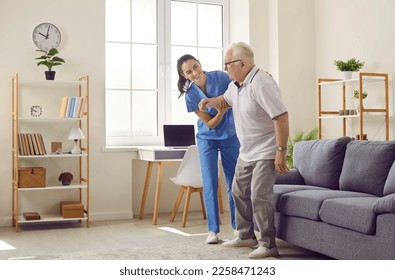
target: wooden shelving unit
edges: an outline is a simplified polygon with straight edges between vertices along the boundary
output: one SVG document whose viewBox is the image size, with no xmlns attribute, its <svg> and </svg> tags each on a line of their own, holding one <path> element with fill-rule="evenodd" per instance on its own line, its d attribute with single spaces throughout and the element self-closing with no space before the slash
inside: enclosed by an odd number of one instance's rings
<svg viewBox="0 0 395 280">
<path fill-rule="evenodd" d="M 12 76 L 12 192 L 12 219 L 14 228 L 19 231 L 19 225 L 54 222 L 84 221 L 89 228 L 89 112 L 89 76 L 80 77 L 77 81 L 20 81 L 18 73 Z M 51 139 L 52 127 L 56 127 L 57 132 L 64 130 L 63 135 L 67 134 L 68 130 L 74 126 L 79 127 L 83 132 L 85 139 L 79 142 L 81 154 L 59 153 L 51 153 L 49 142 L 60 139 Z M 46 187 L 19 188 L 19 167 L 33 167 L 38 164 L 47 165 L 60 170 L 55 174 L 47 174 Z M 28 132 L 31 128 L 34 132 L 47 133 L 49 139 L 45 139 L 47 153 L 42 155 L 21 155 L 19 150 L 18 133 L 23 132 Z M 52 200 L 54 192 L 66 192 L 84 205 L 84 213 L 82 218 L 63 218 L 60 214 L 60 209 L 55 206 L 61 202 Z M 66 94 L 70 96 L 85 97 L 86 101 L 81 117 L 73 118 L 66 118 L 58 117 L 62 96 Z M 22 195 L 28 198 L 38 194 L 49 204 L 47 208 L 51 211 L 40 213 L 41 218 L 37 220 L 26 220 L 23 216 L 23 211 L 34 211 L 34 202 L 29 201 L 30 209 L 25 209 L 25 202 L 20 200 Z M 29 117 L 24 99 L 32 99 L 34 104 L 43 102 L 48 98 L 47 103 L 52 111 L 40 117 Z M 53 179 L 63 172 L 61 162 L 67 166 L 72 166 L 76 171 L 71 185 L 65 186 Z M 50 88 L 50 96 L 41 93 Z M 48 176 L 52 179 L 48 182 Z"/>
<path fill-rule="evenodd" d="M 385 129 L 385 139 L 389 141 L 389 117 L 388 84 L 388 73 L 378 73 L 358 72 L 358 78 L 349 80 L 331 79 L 322 78 L 318 79 L 318 125 L 319 139 L 322 139 L 323 123 L 324 119 L 335 119 L 337 118 L 342 120 L 342 136 L 347 136 L 347 131 L 346 120 L 356 118 L 359 120 L 359 135 L 364 135 L 364 120 L 368 117 L 365 113 L 376 113 L 384 117 Z M 336 86 L 341 88 L 340 94 L 333 97 L 334 98 L 341 98 L 342 107 L 337 109 L 346 110 L 348 105 L 347 100 L 347 91 L 350 89 L 358 89 L 360 94 L 359 96 L 358 103 L 359 111 L 357 115 L 339 115 L 339 110 L 323 110 L 323 87 Z M 374 83 L 383 83 L 383 106 L 379 108 L 365 108 L 361 92 L 364 92 L 367 85 Z"/>
</svg>

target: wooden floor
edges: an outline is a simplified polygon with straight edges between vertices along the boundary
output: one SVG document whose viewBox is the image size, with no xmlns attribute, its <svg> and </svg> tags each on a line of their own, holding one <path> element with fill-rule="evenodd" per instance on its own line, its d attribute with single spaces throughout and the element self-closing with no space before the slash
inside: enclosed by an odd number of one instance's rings
<svg viewBox="0 0 395 280">
<path fill-rule="evenodd" d="M 186 227 L 181 227 L 181 212 L 177 215 L 174 223 L 169 223 L 169 213 L 159 215 L 157 225 L 152 225 L 152 216 L 147 215 L 141 220 L 136 217 L 132 220 L 104 221 L 91 222 L 88 229 L 84 223 L 73 223 L 53 224 L 22 226 L 19 232 L 15 232 L 15 227 L 0 227 L 0 260 L 27 258 L 42 255 L 89 251 L 96 250 L 100 251 L 114 249 L 151 247 L 157 245 L 185 242 L 204 242 L 207 235 L 207 221 L 202 219 L 201 212 L 191 212 L 188 217 Z M 327 257 L 279 240 L 278 244 L 280 253 L 284 252 L 293 259 L 329 259 Z M 227 213 L 221 215 L 222 224 L 219 236 L 222 240 L 233 238 L 233 230 L 230 225 Z"/>
</svg>

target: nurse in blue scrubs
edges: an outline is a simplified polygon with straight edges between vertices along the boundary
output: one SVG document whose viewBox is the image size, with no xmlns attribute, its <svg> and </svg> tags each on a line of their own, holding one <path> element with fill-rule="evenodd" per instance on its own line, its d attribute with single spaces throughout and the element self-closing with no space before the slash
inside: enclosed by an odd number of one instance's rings
<svg viewBox="0 0 395 280">
<path fill-rule="evenodd" d="M 207 72 L 203 71 L 200 62 L 193 55 L 186 54 L 179 58 L 177 62 L 177 69 L 179 77 L 178 84 L 178 88 L 180 92 L 180 97 L 185 94 L 185 99 L 188 112 L 195 112 L 199 118 L 198 123 L 197 143 L 201 165 L 204 198 L 208 221 L 208 232 L 207 243 L 212 244 L 218 243 L 218 233 L 220 233 L 218 203 L 218 151 L 220 152 L 221 160 L 227 186 L 227 193 L 230 209 L 231 223 L 234 230 L 236 228 L 235 221 L 235 211 L 231 188 L 236 164 L 239 153 L 240 144 L 236 135 L 232 110 L 223 107 L 209 108 L 204 112 L 200 111 L 198 107 L 199 101 L 205 98 L 216 97 L 223 94 L 231 81 L 227 73 L 220 71 L 215 71 Z"/>
</svg>

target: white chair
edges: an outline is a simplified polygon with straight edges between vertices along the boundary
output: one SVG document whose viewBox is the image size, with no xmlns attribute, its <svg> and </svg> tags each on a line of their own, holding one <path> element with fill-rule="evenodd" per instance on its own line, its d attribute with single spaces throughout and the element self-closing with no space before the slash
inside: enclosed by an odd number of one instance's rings
<svg viewBox="0 0 395 280">
<path fill-rule="evenodd" d="M 180 186 L 179 192 L 170 217 L 170 222 L 173 222 L 184 194 L 186 192 L 186 198 L 184 206 L 182 221 L 182 227 L 185 227 L 187 218 L 191 194 L 197 192 L 200 196 L 203 218 L 206 219 L 206 214 L 203 197 L 203 187 L 202 179 L 199 156 L 198 151 L 196 145 L 191 145 L 187 150 L 180 165 L 176 176 L 170 178 L 175 184 Z M 222 197 L 221 192 L 219 187 L 218 189 L 218 200 L 222 202 Z M 223 212 L 222 203 L 218 203 L 221 213 Z"/>
</svg>

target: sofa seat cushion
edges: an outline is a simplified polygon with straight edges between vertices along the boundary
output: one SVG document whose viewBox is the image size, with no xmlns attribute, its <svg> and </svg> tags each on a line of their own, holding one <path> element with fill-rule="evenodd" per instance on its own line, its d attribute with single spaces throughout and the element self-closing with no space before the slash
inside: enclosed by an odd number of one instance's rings
<svg viewBox="0 0 395 280">
<path fill-rule="evenodd" d="M 303 190 L 328 190 L 325 188 L 307 185 L 299 185 L 293 184 L 295 185 L 287 184 L 275 184 L 274 187 L 274 191 L 273 202 L 275 211 L 279 212 L 279 202 L 282 195 L 288 193 Z"/>
<path fill-rule="evenodd" d="M 281 196 L 278 207 L 279 211 L 283 214 L 291 216 L 296 216 L 309 219 L 314 220 L 320 221 L 319 211 L 323 202 L 328 199 L 338 198 L 355 197 L 373 197 L 372 195 L 361 193 L 344 191 L 340 191 L 324 189 L 325 190 L 303 190 L 286 193 Z"/>
<path fill-rule="evenodd" d="M 395 158 L 395 141 L 351 141 L 347 146 L 343 167 L 340 177 L 340 189 L 342 190 L 369 193 L 378 196 L 383 196 L 383 190 L 388 175 Z"/>
<path fill-rule="evenodd" d="M 303 178 L 306 185 L 311 185 L 339 190 L 339 179 L 343 164 L 347 144 L 352 140 L 348 136 L 335 139 L 314 140 L 306 141 L 300 141 L 295 144 L 293 156 L 295 168 L 298 170 Z"/>
<path fill-rule="evenodd" d="M 319 215 L 322 221 L 329 224 L 356 231 L 365 234 L 374 235 L 376 230 L 376 215 L 373 211 L 373 206 L 379 198 L 377 197 L 349 197 L 347 198 L 342 198 L 328 199 L 324 201 L 319 212 Z"/>
</svg>

